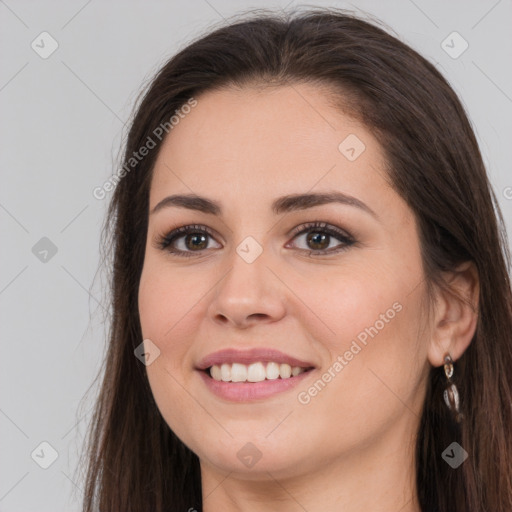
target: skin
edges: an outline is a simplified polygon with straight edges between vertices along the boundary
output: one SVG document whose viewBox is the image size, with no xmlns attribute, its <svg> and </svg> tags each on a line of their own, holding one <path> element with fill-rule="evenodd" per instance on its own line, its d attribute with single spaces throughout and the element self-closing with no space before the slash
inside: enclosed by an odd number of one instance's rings
<svg viewBox="0 0 512 512">
<path fill-rule="evenodd" d="M 427 316 L 426 293 L 417 227 L 412 210 L 390 186 L 386 176 L 384 151 L 366 127 L 335 109 L 317 85 L 299 84 L 274 88 L 224 89 L 197 96 L 198 104 L 168 135 L 158 155 L 150 190 L 150 210 L 170 194 L 197 194 L 219 202 L 224 213 L 218 216 L 172 206 L 150 215 L 144 265 L 139 288 L 139 308 L 143 336 L 159 347 L 160 355 L 147 369 L 151 388 L 162 416 L 174 432 L 201 460 L 204 511 L 385 511 L 418 512 L 414 465 L 414 446 L 430 365 L 440 366 L 447 351 L 456 361 L 468 346 L 476 326 L 476 315 L 463 301 L 439 291 L 436 296 L 434 314 Z M 214 351 L 229 348 L 273 347 L 300 359 L 313 362 L 316 368 L 299 387 L 256 402 L 232 403 L 211 394 L 194 368 L 200 359 Z M 337 190 L 357 198 L 374 211 L 376 217 L 357 207 L 334 203 L 274 216 L 270 204 L 281 195 Z M 306 405 L 298 401 L 298 394 L 309 389 L 351 346 L 353 340 L 397 303 L 402 307 L 355 356 Z M 183 236 L 173 245 L 192 254 L 188 259 L 158 248 L 158 239 L 177 227 L 196 223 L 214 230 L 206 248 L 198 250 Z M 343 243 L 333 236 L 318 247 L 307 242 L 307 235 L 319 232 L 318 227 L 293 237 L 291 229 L 313 221 L 322 221 L 348 232 L 356 242 L 341 252 L 309 256 L 308 251 L 343 247 Z M 448 277 L 461 295 L 476 301 L 479 286 L 473 266 L 467 264 Z M 367 146 L 357 159 L 349 161 L 337 147 L 350 134 L 354 134 Z M 250 235 L 264 250 L 251 264 L 240 257 L 235 248 Z M 253 467 L 245 467 L 236 453 L 250 441 L 262 455 Z"/>
</svg>

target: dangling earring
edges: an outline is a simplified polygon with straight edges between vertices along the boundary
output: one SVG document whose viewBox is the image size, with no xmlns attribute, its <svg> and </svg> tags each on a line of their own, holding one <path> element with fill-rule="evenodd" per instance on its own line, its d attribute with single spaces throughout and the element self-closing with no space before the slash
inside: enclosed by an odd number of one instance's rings
<svg viewBox="0 0 512 512">
<path fill-rule="evenodd" d="M 444 358 L 444 369 L 445 375 L 447 379 L 447 384 L 445 390 L 443 394 L 444 400 L 450 410 L 454 414 L 456 422 L 460 423 L 464 416 L 460 412 L 460 403 L 458 391 L 456 385 L 451 381 L 454 371 L 454 363 L 450 355 L 448 353 Z"/>
</svg>

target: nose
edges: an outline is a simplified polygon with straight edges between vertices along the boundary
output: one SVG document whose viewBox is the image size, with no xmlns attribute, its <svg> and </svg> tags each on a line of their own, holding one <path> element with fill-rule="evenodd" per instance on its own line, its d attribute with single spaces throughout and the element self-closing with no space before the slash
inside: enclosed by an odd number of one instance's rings
<svg viewBox="0 0 512 512">
<path fill-rule="evenodd" d="M 286 301 L 283 283 L 276 278 L 275 271 L 270 269 L 268 265 L 269 262 L 264 250 L 254 261 L 246 260 L 234 250 L 227 271 L 215 288 L 208 310 L 208 314 L 213 321 L 222 324 L 231 324 L 240 329 L 244 329 L 259 323 L 269 323 L 277 321 L 286 314 Z"/>
</svg>

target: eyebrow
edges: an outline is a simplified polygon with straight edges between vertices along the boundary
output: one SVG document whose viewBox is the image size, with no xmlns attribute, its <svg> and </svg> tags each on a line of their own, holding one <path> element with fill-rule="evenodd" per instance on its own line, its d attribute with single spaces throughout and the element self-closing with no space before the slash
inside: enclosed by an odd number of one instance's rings
<svg viewBox="0 0 512 512">
<path fill-rule="evenodd" d="M 339 203 L 358 208 L 378 219 L 377 215 L 370 207 L 360 200 L 352 196 L 336 191 L 320 193 L 291 194 L 275 199 L 271 207 L 274 214 L 277 215 L 288 212 L 303 210 L 317 206 L 332 203 Z M 169 196 L 160 201 L 151 211 L 151 215 L 165 208 L 174 207 L 184 208 L 218 216 L 222 215 L 222 208 L 219 202 L 194 194 L 180 194 Z"/>
</svg>

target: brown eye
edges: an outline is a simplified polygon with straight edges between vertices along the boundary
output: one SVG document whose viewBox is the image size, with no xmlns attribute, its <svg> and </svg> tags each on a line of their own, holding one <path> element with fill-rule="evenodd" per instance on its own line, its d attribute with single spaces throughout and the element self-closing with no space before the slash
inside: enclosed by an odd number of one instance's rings
<svg viewBox="0 0 512 512">
<path fill-rule="evenodd" d="M 173 230 L 168 234 L 160 239 L 158 243 L 158 248 L 179 256 L 192 256 L 196 253 L 200 253 L 208 248 L 209 239 L 213 239 L 213 234 L 206 226 L 193 225 L 181 227 Z"/>
<path fill-rule="evenodd" d="M 185 245 L 188 249 L 192 249 L 192 250 L 196 249 L 201 250 L 206 248 L 208 244 L 207 241 L 207 235 L 201 234 L 187 234 L 184 239 L 185 241 Z"/>
<path fill-rule="evenodd" d="M 356 242 L 351 235 L 336 227 L 323 222 L 315 222 L 300 226 L 294 230 L 296 234 L 293 239 L 300 239 L 303 235 L 305 238 L 304 242 L 306 247 L 298 248 L 309 252 L 309 254 L 326 255 L 339 252 L 345 250 Z M 337 245 L 329 247 L 335 240 L 339 241 Z"/>
<path fill-rule="evenodd" d="M 330 235 L 323 234 L 319 232 L 311 232 L 307 235 L 306 240 L 307 242 L 313 250 L 324 250 L 328 248 L 329 243 L 330 239 Z"/>
</svg>

